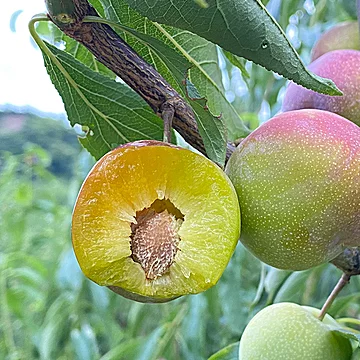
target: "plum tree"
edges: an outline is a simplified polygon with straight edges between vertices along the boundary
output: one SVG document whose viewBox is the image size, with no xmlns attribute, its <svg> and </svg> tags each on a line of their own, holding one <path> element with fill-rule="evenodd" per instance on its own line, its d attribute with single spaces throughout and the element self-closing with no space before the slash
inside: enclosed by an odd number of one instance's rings
<svg viewBox="0 0 360 360">
<path fill-rule="evenodd" d="M 311 60 L 314 61 L 315 60 L 324 54 L 331 51 L 343 49 L 347 49 L 360 50 L 360 46 L 359 25 L 357 21 L 347 21 L 338 24 L 331 28 L 323 34 L 315 44 L 312 50 L 311 55 Z"/>
<path fill-rule="evenodd" d="M 346 119 L 330 112 L 310 109 L 283 113 L 266 122 L 240 143 L 238 147 L 229 159 L 226 170 L 235 187 L 239 198 L 242 220 L 242 242 L 253 254 L 266 263 L 278 268 L 294 270 L 306 269 L 328 261 L 338 255 L 345 245 L 358 246 L 360 241 L 360 128 Z"/>
<path fill-rule="evenodd" d="M 97 162 L 84 182 L 78 196 L 73 215 L 72 228 L 72 237 L 74 249 L 80 265 L 85 275 L 98 284 L 103 285 L 124 296 L 139 301 L 163 302 L 182 295 L 204 291 L 216 283 L 222 274 L 234 250 L 240 235 L 240 214 L 236 193 L 230 181 L 222 170 L 208 159 L 189 150 L 156 141 L 139 141 L 121 146 L 109 152 Z"/>
<path fill-rule="evenodd" d="M 343 93 L 343 96 L 331 96 L 320 94 L 291 83 L 287 89 L 282 106 L 282 111 L 287 111 L 299 109 L 312 108 L 330 111 L 343 116 L 360 126 L 360 51 L 352 50 L 337 50 L 326 53 L 310 64 L 308 68 L 316 74 L 322 76 L 332 79 Z"/>
<path fill-rule="evenodd" d="M 262 310 L 249 322 L 242 336 L 240 343 L 240 354 L 239 358 L 242 360 L 314 360 L 350 360 L 352 355 L 352 348 L 349 340 L 334 332 L 332 330 L 340 327 L 336 321 L 327 314 L 322 322 L 316 317 L 320 314 L 320 310 L 291 303 L 279 303 L 267 307 Z"/>
</svg>

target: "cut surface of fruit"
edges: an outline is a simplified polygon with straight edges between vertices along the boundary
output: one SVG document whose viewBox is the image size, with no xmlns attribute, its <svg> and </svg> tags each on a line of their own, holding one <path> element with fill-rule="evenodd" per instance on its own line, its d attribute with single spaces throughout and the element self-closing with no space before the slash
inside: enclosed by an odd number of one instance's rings
<svg viewBox="0 0 360 360">
<path fill-rule="evenodd" d="M 72 225 L 72 237 L 74 249 L 80 265 L 85 275 L 98 284 L 106 286 L 123 295 L 141 301 L 165 301 L 182 295 L 201 292 L 215 284 L 222 274 L 236 246 L 240 232 L 240 211 L 235 190 L 224 172 L 208 159 L 189 150 L 154 141 L 141 141 L 124 145 L 109 152 L 97 162 L 82 185 L 74 210 Z"/>
<path fill-rule="evenodd" d="M 322 322 L 317 317 L 321 310 L 309 307 L 305 307 L 292 303 L 279 303 L 267 307 L 262 310 L 250 321 L 245 330 L 240 341 L 240 360 L 340 360 L 350 360 L 352 355 L 352 348 L 349 340 L 334 332 L 332 330 L 340 328 L 339 324 L 327 314 Z"/>
<path fill-rule="evenodd" d="M 226 170 L 236 189 L 239 198 L 242 220 L 242 229 L 241 240 L 248 249 L 262 261 L 277 268 L 293 270 L 303 270 L 330 261 L 340 253 L 345 246 L 359 246 L 360 238 L 360 127 L 333 113 L 310 109 L 287 112 L 277 116 L 262 125 L 246 138 L 241 143 L 229 159 Z"/>
</svg>

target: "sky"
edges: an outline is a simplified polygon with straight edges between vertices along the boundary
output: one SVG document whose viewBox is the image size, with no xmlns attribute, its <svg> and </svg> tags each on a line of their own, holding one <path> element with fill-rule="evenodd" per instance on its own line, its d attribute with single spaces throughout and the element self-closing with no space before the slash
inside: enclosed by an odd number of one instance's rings
<svg viewBox="0 0 360 360">
<path fill-rule="evenodd" d="M 30 35 L 28 29 L 28 23 L 32 16 L 36 14 L 46 12 L 44 0 L 14 0 L 10 1 L 1 1 L 1 8 L 2 11 L 0 25 L 1 42 L 0 65 L 0 108 L 6 104 L 10 104 L 17 107 L 30 106 L 35 108 L 43 112 L 60 113 L 64 113 L 64 107 L 61 99 L 56 90 L 52 84 L 44 66 L 42 56 L 40 50 L 35 48 L 33 44 L 30 40 Z M 15 32 L 10 29 L 10 21 L 12 14 L 19 10 L 23 10 L 16 20 Z"/>
</svg>

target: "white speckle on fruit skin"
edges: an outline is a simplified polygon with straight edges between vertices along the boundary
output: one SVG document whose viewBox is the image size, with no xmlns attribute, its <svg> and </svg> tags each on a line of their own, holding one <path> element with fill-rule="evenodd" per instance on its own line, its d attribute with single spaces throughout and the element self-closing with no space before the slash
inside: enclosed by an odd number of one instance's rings
<svg viewBox="0 0 360 360">
<path fill-rule="evenodd" d="M 360 198 L 358 189 L 360 185 L 360 130 L 356 125 L 337 115 L 319 110 L 300 110 L 281 114 L 266 123 L 256 130 L 241 143 L 228 162 L 226 170 L 237 191 L 242 212 L 242 242 L 261 260 L 275 267 L 285 269 L 300 270 L 309 268 L 330 260 L 340 253 L 343 245 L 360 245 Z"/>
</svg>

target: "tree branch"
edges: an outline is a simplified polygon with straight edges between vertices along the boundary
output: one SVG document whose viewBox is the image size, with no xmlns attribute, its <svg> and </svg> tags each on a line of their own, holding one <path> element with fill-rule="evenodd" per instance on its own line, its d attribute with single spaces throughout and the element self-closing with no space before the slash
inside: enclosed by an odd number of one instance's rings
<svg viewBox="0 0 360 360">
<path fill-rule="evenodd" d="M 85 16 L 99 16 L 94 8 L 85 0 L 46 0 L 50 20 L 56 25 L 68 36 L 82 44 L 102 63 L 116 74 L 146 101 L 156 114 L 163 118 L 163 110 L 168 109 L 169 105 L 174 108 L 174 115 L 172 123 L 174 129 L 191 145 L 202 153 L 206 155 L 205 148 L 198 129 L 194 114 L 190 106 L 153 67 L 140 57 L 108 24 L 82 22 Z M 228 159 L 235 147 L 228 143 L 226 159 Z"/>
</svg>

